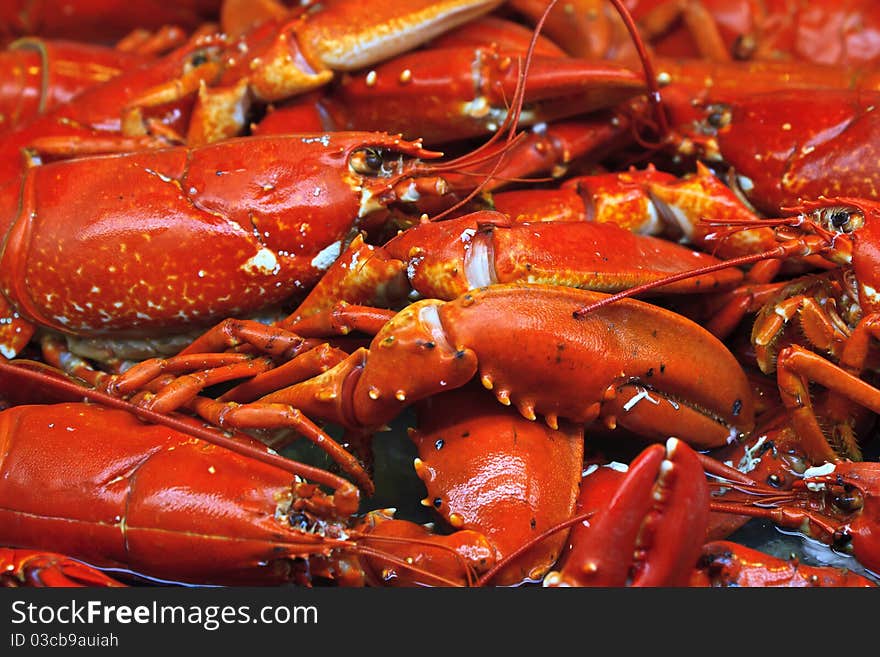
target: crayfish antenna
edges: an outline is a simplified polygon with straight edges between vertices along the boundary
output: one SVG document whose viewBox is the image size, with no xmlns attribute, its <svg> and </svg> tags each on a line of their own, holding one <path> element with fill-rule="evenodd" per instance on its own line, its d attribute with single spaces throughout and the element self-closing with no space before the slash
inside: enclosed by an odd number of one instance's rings
<svg viewBox="0 0 880 657">
<path fill-rule="evenodd" d="M 668 284 L 719 271 L 732 267 L 751 264 L 769 259 L 808 255 L 810 251 L 801 243 L 793 241 L 781 245 L 773 249 L 759 253 L 730 259 L 720 263 L 673 274 L 647 283 L 632 287 L 604 298 L 573 312 L 574 319 L 582 319 L 589 313 L 622 300 Z"/>
<path fill-rule="evenodd" d="M 576 319 L 582 319 L 588 314 L 603 307 L 670 283 L 675 283 L 706 274 L 742 265 L 748 265 L 776 258 L 785 258 L 811 255 L 828 245 L 827 240 L 820 238 L 819 244 L 805 243 L 800 240 L 792 240 L 779 245 L 773 249 L 735 258 L 716 264 L 680 272 L 623 290 L 575 311 L 571 315 Z"/>
<path fill-rule="evenodd" d="M 491 180 L 497 179 L 495 175 L 502 165 L 504 158 L 519 141 L 524 137 L 525 133 L 516 133 L 524 103 L 529 69 L 542 29 L 558 0 L 551 0 L 537 22 L 524 60 L 519 63 L 521 70 L 519 80 L 511 103 L 512 111 L 508 111 L 503 124 L 486 142 L 472 152 L 443 164 L 434 166 L 430 171 L 456 170 L 466 166 L 472 167 L 494 159 L 495 163 L 486 174 L 476 174 L 483 176 L 483 180 L 463 198 L 442 212 L 429 219 L 433 221 L 439 221 L 465 205 L 479 194 Z M 662 140 L 666 140 L 671 132 L 661 99 L 660 90 L 649 53 L 630 12 L 621 0 L 609 0 L 620 15 L 634 43 L 644 70 L 648 92 L 648 98 L 656 117 L 656 126 Z M 498 141 L 506 131 L 507 136 L 504 146 L 499 152 L 486 152 Z"/>
<path fill-rule="evenodd" d="M 660 87 L 654 69 L 651 57 L 631 13 L 621 0 L 609 0 L 620 16 L 629 33 L 635 47 L 644 71 L 646 85 L 648 89 L 648 100 L 653 109 L 656 120 L 656 127 L 660 137 L 661 144 L 669 138 L 671 131 L 662 102 Z"/>
<path fill-rule="evenodd" d="M 463 586 L 472 587 L 476 580 L 476 571 L 463 554 L 452 545 L 441 542 L 444 537 L 427 534 L 425 538 L 409 535 L 376 534 L 369 531 L 356 530 L 349 535 L 356 541 L 356 551 L 360 554 L 399 567 L 425 581 L 412 580 L 411 584 L 433 585 L 459 587 Z M 365 542 L 378 542 L 410 548 L 415 545 L 448 554 L 456 566 L 451 568 L 449 563 L 440 563 L 448 572 L 444 574 L 426 568 L 415 562 L 419 558 L 401 557 L 388 550 L 384 550 L 361 544 Z M 421 527 L 404 520 L 404 527 L 402 531 L 407 532 L 416 527 L 423 531 Z M 460 569 L 464 583 L 451 577 L 458 576 L 457 569 Z"/>
<path fill-rule="evenodd" d="M 465 205 L 479 194 L 494 177 L 501 166 L 505 155 L 524 137 L 525 133 L 516 133 L 524 103 L 529 68 L 536 48 L 540 34 L 549 14 L 559 0 L 551 0 L 536 25 L 523 62 L 518 60 L 519 78 L 511 104 L 512 110 L 507 112 L 504 121 L 498 129 L 487 141 L 470 153 L 442 164 L 431 167 L 431 171 L 457 170 L 467 166 L 475 166 L 494 159 L 495 163 L 489 172 L 482 174 L 483 180 L 463 198 L 430 220 L 437 221 L 449 215 Z M 500 140 L 506 132 L 507 136 L 503 148 L 498 152 L 486 152 Z"/>
<path fill-rule="evenodd" d="M 809 226 L 810 236 L 789 239 L 775 248 L 755 254 L 733 258 L 714 265 L 710 265 L 678 273 L 624 290 L 586 306 L 573 313 L 574 319 L 581 319 L 587 314 L 600 308 L 658 287 L 672 283 L 736 266 L 746 265 L 772 259 L 815 255 L 835 249 L 835 241 L 838 236 L 815 222 L 801 216 L 770 219 L 756 219 L 728 220 L 716 222 L 704 219 L 703 222 L 710 225 L 735 226 L 744 229 L 762 227 Z"/>
<path fill-rule="evenodd" d="M 85 386 L 68 377 L 63 373 L 43 364 L 29 361 L 16 361 L 15 365 L 4 358 L 0 361 L 0 372 L 9 377 L 47 388 L 60 399 L 65 397 L 67 401 L 87 401 L 126 411 L 145 421 L 167 427 L 244 456 L 262 462 L 309 481 L 333 489 L 338 511 L 342 515 L 353 515 L 358 509 L 360 498 L 359 491 L 352 483 L 341 477 L 325 470 L 286 458 L 266 447 L 260 447 L 248 440 L 242 440 L 205 425 L 192 418 L 149 410 L 131 402 Z"/>
<path fill-rule="evenodd" d="M 361 545 L 357 545 L 354 550 L 357 554 L 382 560 L 389 563 L 411 572 L 428 580 L 432 580 L 437 586 L 458 587 L 462 587 L 459 583 L 427 570 L 413 564 L 408 561 L 393 554 Z M 468 575 L 468 583 L 472 577 L 472 573 L 470 569 L 464 566 Z M 397 539 L 403 542 L 411 543 L 411 541 L 404 539 Z M 364 537 L 373 540 L 379 537 Z M 437 547 L 435 544 L 431 547 Z"/>
</svg>

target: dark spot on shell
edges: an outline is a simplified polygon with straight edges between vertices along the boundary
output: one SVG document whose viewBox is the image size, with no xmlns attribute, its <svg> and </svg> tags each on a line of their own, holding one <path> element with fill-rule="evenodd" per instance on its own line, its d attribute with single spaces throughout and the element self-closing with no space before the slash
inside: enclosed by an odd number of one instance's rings
<svg viewBox="0 0 880 657">
<path fill-rule="evenodd" d="M 463 350 L 460 350 L 456 351 L 455 356 L 456 359 L 460 359 L 464 358 L 466 352 Z"/>
<path fill-rule="evenodd" d="M 535 529 L 536 527 L 536 517 L 535 519 L 534 517 L 530 519 L 530 525 L 531 529 Z"/>
<path fill-rule="evenodd" d="M 739 415 L 742 409 L 742 401 L 738 399 L 733 403 L 732 412 L 733 416 L 735 417 Z"/>
<path fill-rule="evenodd" d="M 461 437 L 465 438 L 470 436 L 470 432 L 468 431 L 466 431 L 461 434 Z"/>
<path fill-rule="evenodd" d="M 439 439 L 435 441 L 435 449 L 440 450 L 444 445 L 445 444 L 443 439 Z"/>
<path fill-rule="evenodd" d="M 646 378 L 649 378 L 653 376 L 654 374 L 654 368 L 649 368 L 646 373 Z"/>
<path fill-rule="evenodd" d="M 666 365 L 663 363 L 661 363 L 660 366 L 660 372 L 662 375 L 665 371 Z"/>
</svg>

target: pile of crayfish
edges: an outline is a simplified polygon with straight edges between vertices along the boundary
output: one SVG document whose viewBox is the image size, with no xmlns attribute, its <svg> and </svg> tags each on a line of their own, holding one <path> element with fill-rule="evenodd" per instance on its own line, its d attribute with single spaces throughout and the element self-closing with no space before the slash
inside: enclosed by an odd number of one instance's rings
<svg viewBox="0 0 880 657">
<path fill-rule="evenodd" d="M 880 387 L 880 75 L 880 9 L 874 1 L 713 0 L 408 0 L 72 2 L 6 2 L 0 10 L 0 515 L 0 583 L 11 586 L 243 585 L 366 586 L 876 586 L 880 581 Z M 764 552 L 737 539 L 758 522 L 834 558 L 826 563 Z M 381 445 L 396 440 L 413 461 L 384 457 Z"/>
</svg>

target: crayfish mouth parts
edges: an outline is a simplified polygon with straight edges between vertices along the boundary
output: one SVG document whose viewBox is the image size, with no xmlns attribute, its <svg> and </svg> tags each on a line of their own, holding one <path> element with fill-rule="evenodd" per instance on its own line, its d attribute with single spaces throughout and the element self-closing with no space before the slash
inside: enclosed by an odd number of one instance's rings
<svg viewBox="0 0 880 657">
<path fill-rule="evenodd" d="M 294 503 L 295 493 L 291 492 L 291 494 L 278 501 L 275 511 L 275 521 L 281 525 L 300 534 L 308 534 L 316 537 L 340 540 L 347 540 L 349 535 L 341 524 L 318 518 L 306 511 L 299 509 Z"/>
</svg>

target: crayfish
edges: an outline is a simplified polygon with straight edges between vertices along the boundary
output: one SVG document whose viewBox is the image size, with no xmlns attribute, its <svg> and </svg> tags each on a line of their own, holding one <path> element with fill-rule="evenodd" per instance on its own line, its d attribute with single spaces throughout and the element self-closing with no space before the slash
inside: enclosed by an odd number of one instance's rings
<svg viewBox="0 0 880 657">
<path fill-rule="evenodd" d="M 203 1 L 131 8 L 106 0 L 98 17 L 79 7 L 60 25 L 50 3 L 12 3 L 0 11 L 0 36 L 11 77 L 0 81 L 0 586 L 262 585 L 267 586 L 876 586 L 880 579 L 877 507 L 878 221 L 874 118 L 878 91 L 873 38 L 841 20 L 845 9 L 806 2 L 449 0 L 282 2 Z M 761 521 L 855 564 L 844 570 L 746 545 L 741 532 Z M 825 25 L 831 50 L 802 47 L 816 21 Z M 877 12 L 852 2 L 867 27 Z"/>
</svg>

